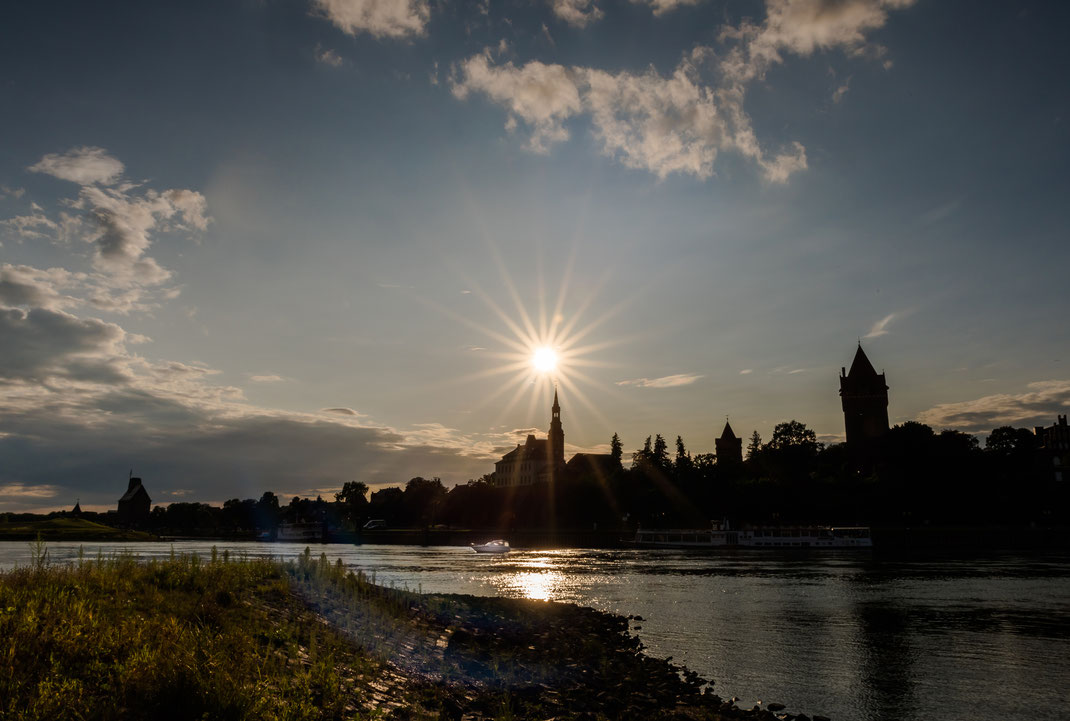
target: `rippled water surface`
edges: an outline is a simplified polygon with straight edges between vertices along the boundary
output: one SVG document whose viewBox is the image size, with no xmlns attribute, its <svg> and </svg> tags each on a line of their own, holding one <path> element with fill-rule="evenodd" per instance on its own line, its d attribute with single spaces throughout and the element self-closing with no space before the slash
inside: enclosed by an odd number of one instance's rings
<svg viewBox="0 0 1070 721">
<path fill-rule="evenodd" d="M 617 613 L 643 616 L 638 633 L 653 654 L 671 657 L 715 681 L 718 693 L 748 707 L 758 700 L 784 702 L 790 712 L 827 715 L 835 719 L 1070 719 L 1070 555 L 889 559 L 863 552 L 736 552 L 571 550 L 515 551 L 502 558 L 478 555 L 463 547 L 362 546 L 325 544 L 312 550 L 374 575 L 378 582 L 429 592 L 467 593 L 574 602 Z M 110 554 L 127 549 L 144 557 L 193 552 L 208 555 L 212 542 L 84 545 L 87 555 Z M 304 551 L 304 544 L 216 543 L 236 554 L 293 556 Z M 29 543 L 0 543 L 0 568 L 31 562 Z M 48 544 L 52 561 L 76 559 L 79 544 Z"/>
</svg>

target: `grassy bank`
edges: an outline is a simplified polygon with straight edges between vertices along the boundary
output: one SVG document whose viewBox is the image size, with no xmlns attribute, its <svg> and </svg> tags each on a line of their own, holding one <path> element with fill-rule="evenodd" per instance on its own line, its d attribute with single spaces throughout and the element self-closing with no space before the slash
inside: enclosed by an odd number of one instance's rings
<svg viewBox="0 0 1070 721">
<path fill-rule="evenodd" d="M 638 640 L 629 634 L 627 619 L 571 605 L 458 596 L 422 595 L 376 585 L 368 579 L 308 553 L 296 562 L 185 557 L 141 562 L 132 557 L 83 559 L 66 567 L 52 567 L 38 559 L 34 566 L 0 574 L 0 719 L 373 719 L 672 719 L 775 718 L 768 712 L 741 711 L 715 697 L 701 679 L 669 662 L 645 656 Z"/>
<path fill-rule="evenodd" d="M 0 522 L 0 541 L 27 541 L 40 538 L 46 541 L 147 541 L 156 540 L 155 536 L 139 531 L 120 529 L 80 518 L 49 518 L 44 520 Z"/>
</svg>

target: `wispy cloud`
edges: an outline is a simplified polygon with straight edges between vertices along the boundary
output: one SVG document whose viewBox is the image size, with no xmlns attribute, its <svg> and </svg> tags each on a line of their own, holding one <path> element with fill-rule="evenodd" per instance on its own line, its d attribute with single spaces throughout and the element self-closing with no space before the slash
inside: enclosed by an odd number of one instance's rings
<svg viewBox="0 0 1070 721">
<path fill-rule="evenodd" d="M 316 60 L 321 63 L 333 67 L 341 67 L 345 61 L 339 54 L 332 49 L 324 49 L 317 47 L 315 54 Z"/>
<path fill-rule="evenodd" d="M 698 4 L 704 0 L 630 0 L 634 4 L 650 6 L 655 16 L 660 16 L 667 13 L 682 7 Z"/>
<path fill-rule="evenodd" d="M 258 383 L 275 383 L 285 381 L 284 377 L 274 374 L 259 374 L 249 376 L 250 381 Z"/>
<path fill-rule="evenodd" d="M 868 339 L 882 336 L 889 333 L 888 327 L 898 314 L 894 313 L 890 313 L 875 323 L 873 325 L 864 337 Z"/>
<path fill-rule="evenodd" d="M 751 374 L 753 373 L 753 369 L 747 368 L 748 369 L 743 369 L 739 371 L 740 376 L 741 375 L 746 375 Z"/>
<path fill-rule="evenodd" d="M 622 386 L 646 387 L 651 388 L 665 388 L 689 385 L 705 376 L 698 374 L 676 374 L 652 379 L 642 378 L 619 381 L 615 385 Z"/>
<path fill-rule="evenodd" d="M 58 492 L 58 488 L 53 485 L 39 485 L 19 483 L 9 483 L 4 485 L 0 485 L 0 497 L 39 499 L 54 498 Z"/>
</svg>

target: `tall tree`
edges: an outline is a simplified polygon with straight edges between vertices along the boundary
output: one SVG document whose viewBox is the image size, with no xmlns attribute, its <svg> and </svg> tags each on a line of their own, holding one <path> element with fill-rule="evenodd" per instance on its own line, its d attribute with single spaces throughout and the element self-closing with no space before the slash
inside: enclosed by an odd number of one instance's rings
<svg viewBox="0 0 1070 721">
<path fill-rule="evenodd" d="M 757 430 L 754 430 L 751 435 L 746 450 L 746 460 L 750 461 L 755 459 L 762 446 L 761 437 Z"/>
<path fill-rule="evenodd" d="M 691 456 L 687 451 L 681 436 L 678 435 L 676 441 L 676 454 L 674 466 L 678 476 L 685 477 L 689 474 L 693 466 Z"/>
<path fill-rule="evenodd" d="M 622 455 L 622 443 L 618 434 L 615 432 L 612 437 L 611 442 L 611 455 L 615 461 L 619 464 L 621 463 Z"/>
<path fill-rule="evenodd" d="M 648 465 L 652 462 L 653 451 L 652 450 L 652 439 L 650 435 L 645 440 L 643 448 L 634 452 L 632 456 L 632 463 L 633 467 L 642 467 Z"/>
<path fill-rule="evenodd" d="M 667 443 L 662 434 L 656 434 L 653 447 L 652 456 L 653 463 L 659 468 L 664 469 L 669 465 Z"/>
</svg>

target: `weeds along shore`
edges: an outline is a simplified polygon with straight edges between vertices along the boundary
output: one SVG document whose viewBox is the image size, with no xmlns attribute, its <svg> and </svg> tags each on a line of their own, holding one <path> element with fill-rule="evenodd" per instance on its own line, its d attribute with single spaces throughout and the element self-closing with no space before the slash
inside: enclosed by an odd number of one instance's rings
<svg viewBox="0 0 1070 721">
<path fill-rule="evenodd" d="M 86 558 L 62 566 L 50 564 L 43 544 L 36 548 L 32 565 L 0 574 L 0 719 L 22 719 L 660 719 L 778 718 L 766 709 L 741 710 L 713 695 L 711 686 L 686 669 L 646 655 L 625 618 L 569 604 L 451 595 L 426 595 L 375 584 L 372 579 L 307 551 L 295 561 L 234 558 L 225 553 L 142 561 L 132 555 Z"/>
</svg>

